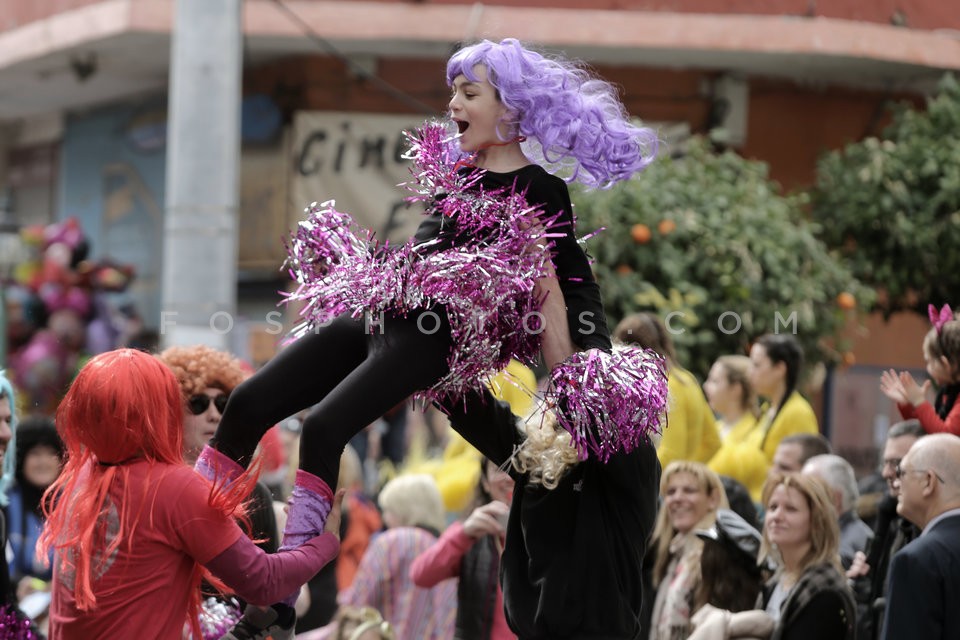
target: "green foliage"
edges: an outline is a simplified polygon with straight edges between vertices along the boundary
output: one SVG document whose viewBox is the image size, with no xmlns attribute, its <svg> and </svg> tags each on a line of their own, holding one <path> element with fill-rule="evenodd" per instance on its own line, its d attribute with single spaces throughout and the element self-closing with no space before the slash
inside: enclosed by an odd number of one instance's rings
<svg viewBox="0 0 960 640">
<path fill-rule="evenodd" d="M 715 154 L 704 139 L 691 139 L 681 159 L 660 158 L 638 178 L 620 184 L 608 191 L 574 192 L 580 232 L 602 227 L 606 229 L 587 243 L 611 322 L 615 324 L 628 313 L 641 310 L 654 311 L 662 320 L 673 311 L 672 327 L 686 330 L 673 337 L 680 363 L 703 378 L 716 356 L 733 353 L 745 353 L 751 341 L 763 333 L 790 330 L 787 320 L 796 312 L 797 337 L 802 341 L 809 361 L 837 360 L 840 356 L 836 339 L 853 311 L 838 308 L 837 295 L 848 291 L 858 301 L 870 300 L 871 292 L 861 287 L 842 264 L 830 256 L 803 215 L 804 195 L 783 196 L 769 179 L 765 164 L 746 160 L 731 152 Z M 737 332 L 737 317 L 743 323 Z"/>
<path fill-rule="evenodd" d="M 957 293 L 960 289 L 960 106 L 960 82 L 948 75 L 940 84 L 937 95 L 929 101 L 925 112 L 902 105 L 895 110 L 893 122 L 880 139 L 870 138 L 824 155 L 818 163 L 818 175 L 813 197 L 813 215 L 821 224 L 821 238 L 845 257 L 858 279 L 878 289 L 876 308 L 887 315 L 899 310 L 924 311 L 928 303 L 958 302 Z"/>
</svg>

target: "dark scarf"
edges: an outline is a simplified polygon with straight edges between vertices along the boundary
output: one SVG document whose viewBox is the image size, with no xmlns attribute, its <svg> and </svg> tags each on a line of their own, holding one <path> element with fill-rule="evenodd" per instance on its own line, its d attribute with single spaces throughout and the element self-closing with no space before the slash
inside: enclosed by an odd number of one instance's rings
<svg viewBox="0 0 960 640">
<path fill-rule="evenodd" d="M 960 392 L 960 383 L 951 383 L 940 388 L 937 394 L 934 407 L 941 420 L 945 420 L 950 411 L 954 405 Z"/>
<path fill-rule="evenodd" d="M 474 543 L 461 559 L 458 586 L 458 604 L 455 636 L 455 640 L 489 640 L 493 625 L 494 610 L 496 606 L 497 588 L 499 577 L 499 554 L 494 536 L 486 534 Z"/>
</svg>

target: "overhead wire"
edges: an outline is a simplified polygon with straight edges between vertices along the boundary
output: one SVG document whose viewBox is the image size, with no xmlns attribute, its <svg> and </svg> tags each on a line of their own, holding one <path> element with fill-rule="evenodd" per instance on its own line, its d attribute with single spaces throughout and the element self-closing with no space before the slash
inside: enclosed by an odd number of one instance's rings
<svg viewBox="0 0 960 640">
<path fill-rule="evenodd" d="M 282 0 L 271 0 L 276 7 L 287 16 L 289 20 L 297 25 L 307 37 L 327 53 L 344 63 L 350 71 L 358 77 L 364 79 L 410 108 L 428 115 L 437 115 L 438 109 L 429 105 L 376 75 L 341 51 L 328 40 L 319 34 L 300 16 Z"/>
</svg>

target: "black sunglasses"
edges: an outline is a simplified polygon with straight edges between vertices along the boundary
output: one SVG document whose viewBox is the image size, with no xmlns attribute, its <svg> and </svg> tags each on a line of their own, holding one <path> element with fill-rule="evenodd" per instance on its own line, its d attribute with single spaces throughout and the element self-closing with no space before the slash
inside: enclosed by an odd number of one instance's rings
<svg viewBox="0 0 960 640">
<path fill-rule="evenodd" d="M 214 397 L 211 397 L 205 394 L 198 394 L 189 397 L 187 401 L 188 410 L 194 415 L 200 415 L 207 411 L 211 401 L 212 401 L 218 412 L 223 413 L 227 404 L 228 398 L 228 394 L 220 394 Z"/>
</svg>

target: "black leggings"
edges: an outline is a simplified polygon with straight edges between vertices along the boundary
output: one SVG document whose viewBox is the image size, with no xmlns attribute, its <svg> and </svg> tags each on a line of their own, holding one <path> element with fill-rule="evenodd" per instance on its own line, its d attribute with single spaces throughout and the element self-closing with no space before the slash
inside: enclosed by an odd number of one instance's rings
<svg viewBox="0 0 960 640">
<path fill-rule="evenodd" d="M 429 388 L 448 372 L 447 358 L 451 347 L 450 328 L 443 311 L 424 311 L 405 318 L 386 315 L 381 325 L 371 325 L 368 333 L 366 320 L 340 316 L 330 324 L 305 335 L 281 351 L 260 370 L 233 391 L 211 445 L 226 455 L 246 466 L 262 436 L 275 423 L 313 405 L 303 424 L 300 447 L 300 468 L 321 478 L 332 488 L 336 487 L 341 453 L 350 438 L 414 393 Z"/>
</svg>

